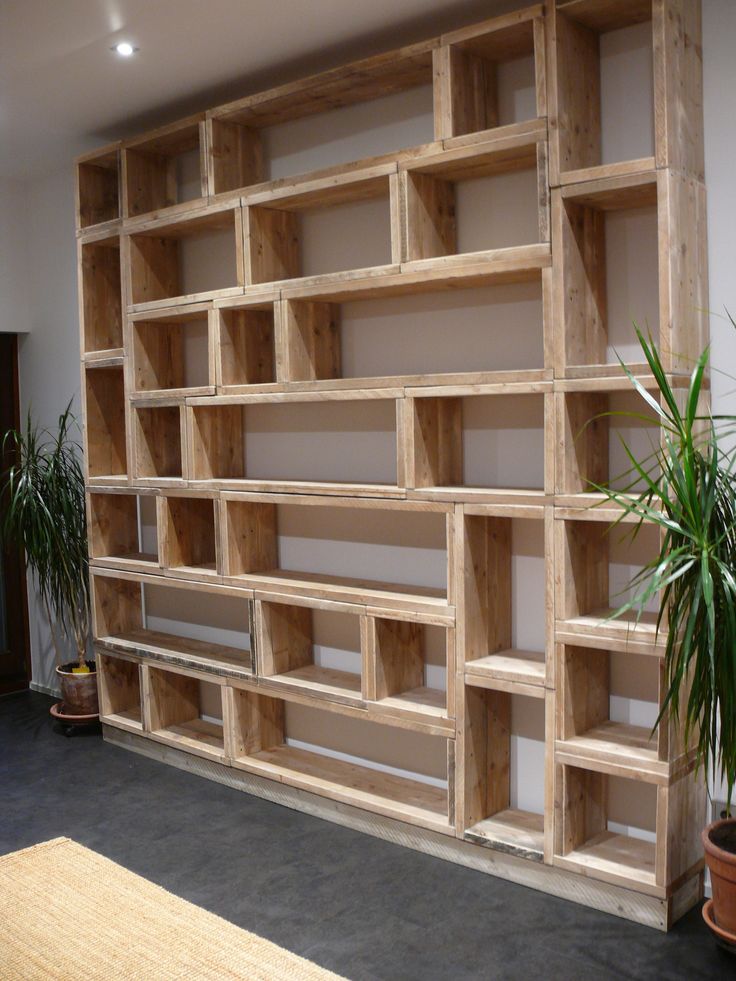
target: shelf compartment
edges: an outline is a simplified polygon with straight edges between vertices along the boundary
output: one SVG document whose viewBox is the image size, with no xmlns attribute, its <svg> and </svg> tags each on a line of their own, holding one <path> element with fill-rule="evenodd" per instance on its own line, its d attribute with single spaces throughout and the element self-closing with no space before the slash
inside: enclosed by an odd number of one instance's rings
<svg viewBox="0 0 736 981">
<path fill-rule="evenodd" d="M 401 610 L 430 613 L 451 620 L 454 610 L 448 605 L 448 550 L 453 518 L 446 510 L 426 511 L 404 507 L 361 506 L 358 501 L 332 503 L 328 498 L 297 498 L 297 502 L 273 495 L 245 495 L 222 493 L 225 510 L 223 541 L 225 554 L 224 571 L 226 581 L 274 592 Z M 378 579 L 387 567 L 393 570 L 395 582 Z M 420 572 L 411 558 L 419 552 L 423 557 Z M 316 541 L 324 545 L 320 551 L 314 548 Z"/>
<path fill-rule="evenodd" d="M 403 260 L 408 263 L 445 256 L 456 256 L 549 242 L 549 202 L 544 135 L 541 130 L 519 138 L 503 138 L 421 157 L 401 167 L 403 211 Z"/>
<path fill-rule="evenodd" d="M 407 486 L 415 496 L 452 495 L 455 500 L 483 500 L 482 490 L 488 490 L 491 501 L 499 490 L 508 494 L 536 492 L 541 496 L 552 492 L 553 448 L 546 435 L 552 423 L 553 404 L 548 381 L 530 384 L 506 384 L 407 389 L 403 427 Z M 511 459 L 519 461 L 513 471 L 509 465 Z"/>
<path fill-rule="evenodd" d="M 249 195 L 244 198 L 245 282 L 249 285 L 343 272 L 349 270 L 387 266 L 399 262 L 401 257 L 397 242 L 398 186 L 395 163 L 372 168 L 365 172 L 350 172 L 338 177 L 300 182 L 277 189 Z"/>
<path fill-rule="evenodd" d="M 293 137 L 308 147 L 314 144 L 314 133 L 341 133 L 348 137 L 330 146 L 328 163 L 348 166 L 357 154 L 375 156 L 400 153 L 406 146 L 406 133 L 411 134 L 410 143 L 423 144 L 432 140 L 432 53 L 437 41 L 427 41 L 343 66 L 220 106 L 208 113 L 210 194 L 234 191 L 267 179 L 293 177 L 296 171 L 313 170 L 308 161 L 316 159 L 313 155 L 297 155 L 296 160 L 278 160 L 279 148 L 290 125 L 299 127 Z M 375 122 L 384 118 L 403 121 L 403 125 L 383 128 Z M 356 122 L 362 122 L 360 145 L 349 138 L 356 132 Z M 421 117 L 407 125 L 406 113 Z M 361 103 L 372 103 L 361 112 Z M 359 116 L 350 119 L 356 109 Z"/>
<path fill-rule="evenodd" d="M 209 496 L 193 495 L 189 492 L 174 494 L 170 492 L 161 495 L 157 500 L 159 512 L 158 518 L 160 530 L 162 565 L 167 574 L 189 578 L 201 579 L 221 576 L 219 535 L 220 519 L 220 501 Z"/>
<path fill-rule="evenodd" d="M 203 481 L 223 489 L 282 490 L 293 493 L 306 488 L 314 492 L 351 493 L 373 496 L 402 496 L 397 483 L 396 405 L 397 389 L 382 389 L 375 392 L 287 393 L 232 396 L 188 400 L 189 481 Z M 342 402 L 338 418 L 330 401 L 336 397 Z"/>
<path fill-rule="evenodd" d="M 462 814 L 463 836 L 466 840 L 537 862 L 550 861 L 552 853 L 552 768 L 546 762 L 553 734 L 554 694 L 539 687 L 532 697 L 489 688 L 466 687 L 461 718 L 458 722 L 460 743 L 459 750 L 464 756 L 463 784 L 458 787 L 458 813 Z"/>
<path fill-rule="evenodd" d="M 441 45 L 435 53 L 436 134 L 438 138 L 448 139 L 487 130 L 525 118 L 547 116 L 544 19 L 542 5 L 536 5 L 441 36 Z"/>
<path fill-rule="evenodd" d="M 245 394 L 255 386 L 269 386 L 277 381 L 277 367 L 276 338 L 280 333 L 281 315 L 280 292 L 267 290 L 256 296 L 218 302 L 215 312 L 216 377 L 219 394 Z"/>
<path fill-rule="evenodd" d="M 119 178 L 119 144 L 115 143 L 77 159 L 76 176 L 77 229 L 83 229 L 120 219 Z"/>
<path fill-rule="evenodd" d="M 121 273 L 120 239 L 118 235 L 106 235 L 79 242 L 79 273 L 81 293 L 80 315 L 81 319 L 82 349 L 84 355 L 98 354 L 102 352 L 115 353 L 122 351 L 123 343 Z"/>
<path fill-rule="evenodd" d="M 110 488 L 93 492 L 88 495 L 89 550 L 91 561 L 96 565 L 155 573 L 159 571 L 158 537 L 156 523 L 156 501 L 153 493 L 122 491 Z"/>
<path fill-rule="evenodd" d="M 127 482 L 126 411 L 123 367 L 100 367 L 91 362 L 84 369 L 85 447 L 88 479 L 93 482 L 122 483 Z"/>
<path fill-rule="evenodd" d="M 117 574 L 92 568 L 94 634 L 96 642 L 109 648 L 176 666 L 182 666 L 215 675 L 239 677 L 250 676 L 253 671 L 250 635 L 251 631 L 249 594 L 242 590 L 234 590 L 213 584 L 197 585 L 184 580 L 164 580 L 159 576 Z"/>
<path fill-rule="evenodd" d="M 122 153 L 124 214 L 127 219 L 166 209 L 182 203 L 190 205 L 193 200 L 207 197 L 206 152 L 206 138 L 203 115 L 188 118 L 125 142 Z"/>
<path fill-rule="evenodd" d="M 149 405 L 140 402 L 132 404 L 133 440 L 135 455 L 135 481 L 157 484 L 180 483 L 183 479 L 183 462 L 185 458 L 184 429 L 182 424 L 183 404 L 175 401 L 167 402 L 162 400 Z"/>
<path fill-rule="evenodd" d="M 135 310 L 162 308 L 173 304 L 192 303 L 241 294 L 244 286 L 242 213 L 237 205 L 211 205 L 174 218 L 153 219 L 136 224 L 124 237 L 125 256 L 128 264 L 128 302 Z"/>
<path fill-rule="evenodd" d="M 367 617 L 363 623 L 363 646 L 365 673 L 365 698 L 377 704 L 370 708 L 380 713 L 413 715 L 435 719 L 447 719 L 454 716 L 454 631 L 413 620 L 400 620 L 381 617 Z"/>
<path fill-rule="evenodd" d="M 222 686 L 180 673 L 151 666 L 146 664 L 143 669 L 145 720 L 145 728 L 150 737 L 193 754 L 218 761 L 223 761 L 225 757 L 221 694 Z"/>
<path fill-rule="evenodd" d="M 330 610 L 303 605 L 257 600 L 255 604 L 255 618 L 260 674 L 271 683 L 317 696 L 359 705 L 362 697 L 360 619 L 335 607 Z"/>
<path fill-rule="evenodd" d="M 701 44 L 701 22 L 699 5 L 677 0 L 655 3 L 650 0 L 623 0 L 615 5 L 601 0 L 571 0 L 550 11 L 551 90 L 550 123 L 553 184 L 599 167 L 602 172 L 615 163 L 641 162 L 632 158 L 655 158 L 658 169 L 667 167 L 703 179 Z M 629 97 L 648 104 L 648 112 L 639 114 L 647 124 L 635 132 L 629 124 L 625 133 L 615 130 L 615 113 L 620 113 Z M 608 57 L 626 50 L 627 57 L 624 75 L 615 60 L 609 63 Z M 648 85 L 641 82 L 642 74 L 648 77 Z"/>
<path fill-rule="evenodd" d="M 447 834 L 453 833 L 449 814 L 447 738 L 403 732 L 411 754 L 396 765 L 386 762 L 403 749 L 390 736 L 390 727 L 362 719 L 330 714 L 328 726 L 324 710 L 297 705 L 253 691 L 230 688 L 226 690 L 229 751 L 234 766 L 357 807 Z M 427 758 L 442 775 L 426 781 L 419 776 L 405 776 L 405 771 L 420 764 L 427 767 Z M 347 746 L 354 755 L 344 754 Z"/>
<path fill-rule="evenodd" d="M 134 315 L 129 318 L 129 337 L 128 348 L 131 368 L 132 396 L 154 397 L 160 395 L 172 397 L 216 394 L 214 324 L 214 313 L 208 304 L 192 304 L 183 309 L 174 308 Z"/>
<path fill-rule="evenodd" d="M 100 718 L 103 723 L 139 733 L 143 731 L 140 674 L 139 664 L 134 661 L 103 654 L 98 651 L 95 658 L 98 676 L 100 711 Z"/>
</svg>

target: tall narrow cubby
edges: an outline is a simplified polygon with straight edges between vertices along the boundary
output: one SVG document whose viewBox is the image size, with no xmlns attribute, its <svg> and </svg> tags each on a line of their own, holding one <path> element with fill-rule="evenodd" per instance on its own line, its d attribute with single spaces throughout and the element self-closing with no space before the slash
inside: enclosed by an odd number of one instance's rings
<svg viewBox="0 0 736 981">
<path fill-rule="evenodd" d="M 85 155 L 77 163 L 78 279 L 91 589 L 102 720 L 107 739 L 267 798 L 660 929 L 667 929 L 703 896 L 704 781 L 671 711 L 651 734 L 664 702 L 666 617 L 657 625 L 656 603 L 616 618 L 631 577 L 658 553 L 659 531 L 621 519 L 623 498 L 639 489 L 620 441 L 655 465 L 663 436 L 654 404 L 644 404 L 619 361 L 656 404 L 657 384 L 638 348 L 632 319 L 656 340 L 676 399 L 683 399 L 693 362 L 708 340 L 700 2 L 690 0 L 549 0 L 227 103 Z M 617 489 L 619 504 L 604 503 L 603 485 Z"/>
</svg>

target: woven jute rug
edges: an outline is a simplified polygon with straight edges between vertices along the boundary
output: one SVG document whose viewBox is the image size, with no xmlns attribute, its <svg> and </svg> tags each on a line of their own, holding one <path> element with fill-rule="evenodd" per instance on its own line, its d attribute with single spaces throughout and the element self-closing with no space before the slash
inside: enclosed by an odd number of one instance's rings
<svg viewBox="0 0 736 981">
<path fill-rule="evenodd" d="M 0 977 L 5 981 L 169 981 L 224 981 L 228 979 L 252 979 L 256 981 L 324 981 L 337 976 L 184 900 L 69 839 L 60 838 L 0 857 Z"/>
</svg>

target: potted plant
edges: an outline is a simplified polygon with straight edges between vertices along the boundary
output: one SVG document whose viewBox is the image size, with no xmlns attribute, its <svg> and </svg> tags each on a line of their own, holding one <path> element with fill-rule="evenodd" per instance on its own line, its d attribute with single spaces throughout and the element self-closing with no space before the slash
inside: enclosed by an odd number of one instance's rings
<svg viewBox="0 0 736 981">
<path fill-rule="evenodd" d="M 3 483 L 3 534 L 23 546 L 27 567 L 33 571 L 50 626 L 56 655 L 56 670 L 60 680 L 64 714 L 70 716 L 89 716 L 98 713 L 95 664 L 87 659 L 90 634 L 90 608 L 84 478 L 80 461 L 81 448 L 73 433 L 76 421 L 71 413 L 71 401 L 60 417 L 56 431 L 41 428 L 32 419 L 29 411 L 25 433 L 10 429 L 3 438 L 3 450 L 9 452 L 13 462 L 6 471 Z M 76 661 L 63 663 L 60 638 L 76 648 Z"/>
<path fill-rule="evenodd" d="M 678 396 L 668 380 L 656 345 L 637 328 L 638 339 L 661 396 L 660 401 L 642 386 L 621 361 L 623 369 L 662 429 L 662 442 L 646 459 L 639 459 L 623 441 L 630 465 L 625 492 L 594 484 L 606 500 L 621 506 L 622 513 L 635 516 L 634 535 L 643 522 L 652 523 L 662 531 L 660 552 L 630 581 L 632 597 L 613 613 L 614 618 L 632 610 L 639 614 L 651 599 L 658 600 L 657 630 L 667 629 L 665 656 L 666 693 L 655 728 L 668 712 L 684 729 L 686 744 L 695 746 L 698 766 L 726 783 L 728 815 L 736 781 L 736 485 L 734 440 L 736 416 L 714 416 L 702 408 L 703 385 L 710 354 L 706 348 L 693 369 L 684 398 Z M 714 920 L 718 931 L 736 944 L 736 818 L 729 816 L 708 826 L 702 835 L 712 883 Z"/>
</svg>

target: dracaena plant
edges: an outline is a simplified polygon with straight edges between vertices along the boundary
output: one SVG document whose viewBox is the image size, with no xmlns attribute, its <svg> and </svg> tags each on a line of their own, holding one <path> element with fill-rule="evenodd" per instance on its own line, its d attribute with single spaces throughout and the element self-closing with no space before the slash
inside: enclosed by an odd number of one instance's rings
<svg viewBox="0 0 736 981">
<path fill-rule="evenodd" d="M 4 473 L 2 482 L 3 506 L 2 530 L 5 538 L 22 545 L 27 566 L 34 572 L 40 596 L 50 623 L 57 661 L 61 664 L 61 648 L 54 628 L 76 647 L 79 668 L 84 668 L 90 631 L 90 605 L 84 484 L 77 424 L 70 403 L 60 417 L 56 430 L 41 428 L 32 418 L 29 410 L 25 432 L 12 429 L 5 433 L 2 444 L 3 457 L 11 461 Z"/>
<path fill-rule="evenodd" d="M 655 729 L 667 711 L 684 727 L 685 738 L 696 747 L 698 763 L 725 781 L 730 805 L 736 780 L 736 479 L 732 444 L 736 426 L 736 416 L 715 416 L 702 407 L 709 352 L 707 348 L 696 361 L 685 392 L 670 385 L 657 345 L 637 328 L 636 334 L 661 398 L 648 391 L 620 361 L 633 387 L 648 406 L 647 418 L 658 423 L 662 434 L 661 443 L 641 459 L 622 438 L 629 464 L 623 492 L 606 485 L 592 485 L 608 500 L 620 505 L 623 515 L 635 516 L 634 535 L 646 521 L 661 529 L 659 553 L 630 580 L 630 598 L 611 615 L 615 618 L 633 610 L 638 616 L 652 599 L 658 601 L 657 631 L 666 630 L 665 664 L 666 692 Z"/>
</svg>

